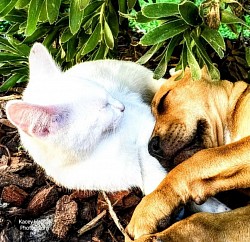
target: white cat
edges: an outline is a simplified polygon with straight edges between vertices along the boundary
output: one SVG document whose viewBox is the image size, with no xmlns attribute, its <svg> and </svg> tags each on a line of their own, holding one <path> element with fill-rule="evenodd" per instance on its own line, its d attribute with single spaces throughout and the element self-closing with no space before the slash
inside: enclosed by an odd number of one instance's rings
<svg viewBox="0 0 250 242">
<path fill-rule="evenodd" d="M 9 101 L 6 107 L 8 119 L 17 127 L 21 137 L 22 144 L 37 163 L 45 169 L 46 173 L 50 176 L 59 184 L 71 189 L 81 189 L 113 191 L 124 190 L 134 187 L 138 187 L 146 194 L 152 191 L 164 177 L 166 173 L 157 160 L 149 155 L 147 148 L 149 138 L 154 126 L 154 120 L 151 114 L 150 107 L 145 101 L 150 102 L 155 92 L 162 83 L 153 79 L 153 73 L 146 68 L 132 62 L 112 60 L 92 61 L 78 64 L 63 73 L 43 45 L 37 43 L 32 47 L 29 59 L 30 71 L 30 79 L 27 87 L 23 94 L 23 100 Z"/>
</svg>

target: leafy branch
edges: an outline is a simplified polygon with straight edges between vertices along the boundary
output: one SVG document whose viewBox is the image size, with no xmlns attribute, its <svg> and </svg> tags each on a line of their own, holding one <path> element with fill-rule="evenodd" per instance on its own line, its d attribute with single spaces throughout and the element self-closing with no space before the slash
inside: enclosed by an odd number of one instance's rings
<svg viewBox="0 0 250 242">
<path fill-rule="evenodd" d="M 164 75 L 172 55 L 178 45 L 182 50 L 176 69 L 184 69 L 189 65 L 194 79 L 199 79 L 201 73 L 200 69 L 203 65 L 207 65 L 211 76 L 215 81 L 219 79 L 220 74 L 207 51 L 208 47 L 213 49 L 219 58 L 223 58 L 225 50 L 225 41 L 218 31 L 219 24 L 224 23 L 234 30 L 236 25 L 240 25 L 244 28 L 249 28 L 238 13 L 240 8 L 242 13 L 246 10 L 242 4 L 233 0 L 208 0 L 202 1 L 197 5 L 194 1 L 186 0 L 176 3 L 151 3 L 140 9 L 134 17 L 130 12 L 139 1 L 136 0 L 10 0 L 0 0 L 0 21 L 5 25 L 0 34 L 0 75 L 5 77 L 5 81 L 0 87 L 0 92 L 5 91 L 19 83 L 28 80 L 28 57 L 31 45 L 37 41 L 42 42 L 50 51 L 58 63 L 65 69 L 83 60 L 90 60 L 112 58 L 117 48 L 117 38 L 123 22 L 127 17 L 134 18 L 138 22 L 149 23 L 156 20 L 161 24 L 145 34 L 140 41 L 141 45 L 151 46 L 138 62 L 143 64 L 155 56 L 159 63 L 155 70 L 155 77 L 159 78 Z M 246 47 L 245 51 L 248 64 L 250 59 L 250 49 Z"/>
</svg>

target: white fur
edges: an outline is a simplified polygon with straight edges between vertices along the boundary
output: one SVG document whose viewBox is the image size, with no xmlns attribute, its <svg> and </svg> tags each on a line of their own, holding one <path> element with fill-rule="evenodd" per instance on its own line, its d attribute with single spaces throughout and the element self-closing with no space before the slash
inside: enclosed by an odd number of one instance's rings
<svg viewBox="0 0 250 242">
<path fill-rule="evenodd" d="M 149 101 L 162 82 L 154 80 L 152 72 L 136 63 L 112 60 L 92 61 L 79 64 L 64 72 L 59 69 L 45 48 L 40 44 L 35 44 L 32 48 L 29 60 L 30 64 L 30 79 L 21 101 L 10 101 L 7 105 L 6 110 L 9 120 L 18 127 L 23 145 L 38 164 L 44 168 L 47 174 L 53 178 L 56 182 L 68 188 L 111 191 L 126 190 L 133 187 L 140 187 L 145 194 L 152 192 L 164 177 L 166 173 L 155 158 L 151 157 L 147 150 L 147 144 L 154 126 L 154 120 L 150 110 L 150 106 L 143 100 Z"/>
<path fill-rule="evenodd" d="M 190 209 L 194 212 L 204 212 L 215 213 L 219 213 L 224 212 L 232 210 L 224 204 L 222 203 L 217 199 L 213 197 L 211 197 L 207 199 L 206 202 L 200 205 L 195 204 L 194 202 L 190 203 Z"/>
</svg>

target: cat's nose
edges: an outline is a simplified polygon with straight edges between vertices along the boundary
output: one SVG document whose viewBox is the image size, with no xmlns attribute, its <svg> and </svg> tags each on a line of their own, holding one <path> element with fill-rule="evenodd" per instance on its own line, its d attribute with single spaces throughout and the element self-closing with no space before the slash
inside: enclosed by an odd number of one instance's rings
<svg viewBox="0 0 250 242">
<path fill-rule="evenodd" d="M 124 112 L 125 108 L 124 104 L 116 100 L 115 99 L 112 103 L 112 106 L 122 112 Z"/>
<path fill-rule="evenodd" d="M 119 102 L 119 105 L 115 106 L 117 108 L 122 112 L 124 112 L 125 108 L 124 104 L 123 104 Z"/>
</svg>

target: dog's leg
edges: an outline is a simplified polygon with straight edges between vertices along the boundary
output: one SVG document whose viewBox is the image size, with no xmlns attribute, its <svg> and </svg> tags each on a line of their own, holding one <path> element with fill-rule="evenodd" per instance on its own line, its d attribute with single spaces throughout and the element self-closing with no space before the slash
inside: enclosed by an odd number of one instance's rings
<svg viewBox="0 0 250 242">
<path fill-rule="evenodd" d="M 180 242 L 191 242 L 195 241 L 204 242 L 211 241 L 218 242 L 218 241 L 222 242 L 235 241 L 246 242 L 250 241 L 250 228 L 249 224 L 250 212 L 250 205 L 229 212 L 217 214 L 201 213 L 195 214 L 188 218 L 174 224 L 167 229 L 161 232 L 151 235 L 147 236 L 143 236 L 135 241 L 138 242 Z"/>
<path fill-rule="evenodd" d="M 128 233 L 130 234 L 132 238 L 137 238 L 143 235 L 157 232 L 157 227 L 163 219 L 166 223 L 178 207 L 192 200 L 199 204 L 200 204 L 210 197 L 221 191 L 239 188 L 245 188 L 250 187 L 250 136 L 237 142 L 215 148 L 203 150 L 197 153 L 173 169 L 160 184 L 155 191 L 143 198 L 141 202 L 137 207 L 127 228 Z"/>
</svg>

